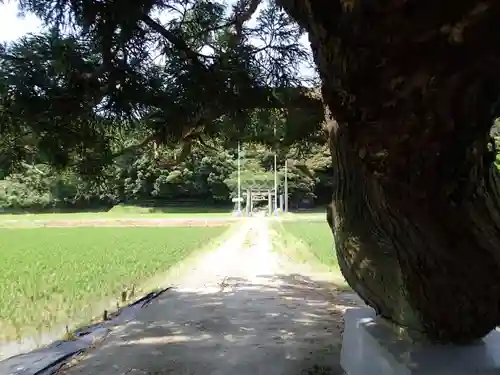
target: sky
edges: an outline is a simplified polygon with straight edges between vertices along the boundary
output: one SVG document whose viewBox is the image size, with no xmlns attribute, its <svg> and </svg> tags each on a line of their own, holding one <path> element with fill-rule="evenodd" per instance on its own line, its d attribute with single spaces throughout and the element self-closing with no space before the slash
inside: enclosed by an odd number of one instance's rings
<svg viewBox="0 0 500 375">
<path fill-rule="evenodd" d="M 18 13 L 17 4 L 11 1 L 8 1 L 0 6 L 0 42 L 12 41 L 30 32 L 38 32 L 41 28 L 41 21 L 32 15 L 28 15 L 22 18 L 18 17 Z"/>
</svg>

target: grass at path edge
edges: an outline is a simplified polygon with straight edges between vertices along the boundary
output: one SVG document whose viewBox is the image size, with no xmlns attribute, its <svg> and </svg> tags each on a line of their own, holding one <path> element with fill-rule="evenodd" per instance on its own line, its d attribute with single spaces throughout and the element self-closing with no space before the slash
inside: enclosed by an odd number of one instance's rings
<svg viewBox="0 0 500 375">
<path fill-rule="evenodd" d="M 272 224 L 272 233 L 274 248 L 279 253 L 295 263 L 305 265 L 318 272 L 328 273 L 339 285 L 348 286 L 339 268 L 334 248 L 332 235 L 329 230 L 328 225 L 324 222 L 309 222 L 277 221 Z"/>
</svg>

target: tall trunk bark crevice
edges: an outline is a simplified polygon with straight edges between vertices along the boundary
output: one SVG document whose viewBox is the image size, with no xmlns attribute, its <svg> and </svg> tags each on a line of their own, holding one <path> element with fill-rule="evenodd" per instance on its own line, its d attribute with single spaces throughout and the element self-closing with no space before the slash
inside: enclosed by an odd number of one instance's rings
<svg viewBox="0 0 500 375">
<path fill-rule="evenodd" d="M 493 1 L 457 0 L 452 8 L 437 0 L 403 1 L 280 0 L 281 5 L 308 31 L 312 49 L 323 82 L 322 93 L 334 120 L 330 140 L 336 183 L 329 220 L 334 235 L 341 270 L 354 290 L 381 315 L 435 342 L 467 343 L 482 337 L 500 323 L 500 213 L 498 175 L 491 165 L 492 159 L 487 147 L 488 135 L 495 115 L 493 109 L 500 92 L 500 3 Z"/>
</svg>

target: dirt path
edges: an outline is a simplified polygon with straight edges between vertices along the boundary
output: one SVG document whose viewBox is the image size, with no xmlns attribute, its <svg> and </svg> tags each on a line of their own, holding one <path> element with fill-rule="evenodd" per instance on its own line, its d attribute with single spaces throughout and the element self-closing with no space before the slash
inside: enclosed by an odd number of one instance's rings
<svg viewBox="0 0 500 375">
<path fill-rule="evenodd" d="M 196 268 L 176 289 L 167 292 L 141 311 L 135 320 L 114 330 L 104 341 L 60 371 L 60 374 L 147 374 L 254 375 L 343 374 L 339 364 L 339 353 L 342 325 L 342 313 L 352 302 L 350 296 L 332 291 L 332 285 L 308 275 L 295 273 L 298 268 L 290 266 L 271 249 L 267 220 L 253 219 L 247 222 L 243 231 L 224 246 L 201 259 Z"/>
</svg>

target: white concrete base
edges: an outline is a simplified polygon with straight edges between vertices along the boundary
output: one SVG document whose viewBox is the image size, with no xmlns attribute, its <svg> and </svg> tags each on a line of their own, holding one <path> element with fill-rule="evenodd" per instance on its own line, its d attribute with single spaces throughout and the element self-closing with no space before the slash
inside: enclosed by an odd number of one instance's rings
<svg viewBox="0 0 500 375">
<path fill-rule="evenodd" d="M 341 355 L 341 365 L 348 375 L 467 375 L 500 374 L 500 332 L 493 331 L 477 344 L 466 346 L 415 344 L 409 340 L 396 335 L 389 325 L 376 318 L 375 312 L 370 308 L 359 308 L 346 311 L 345 318 L 345 325 Z"/>
</svg>

